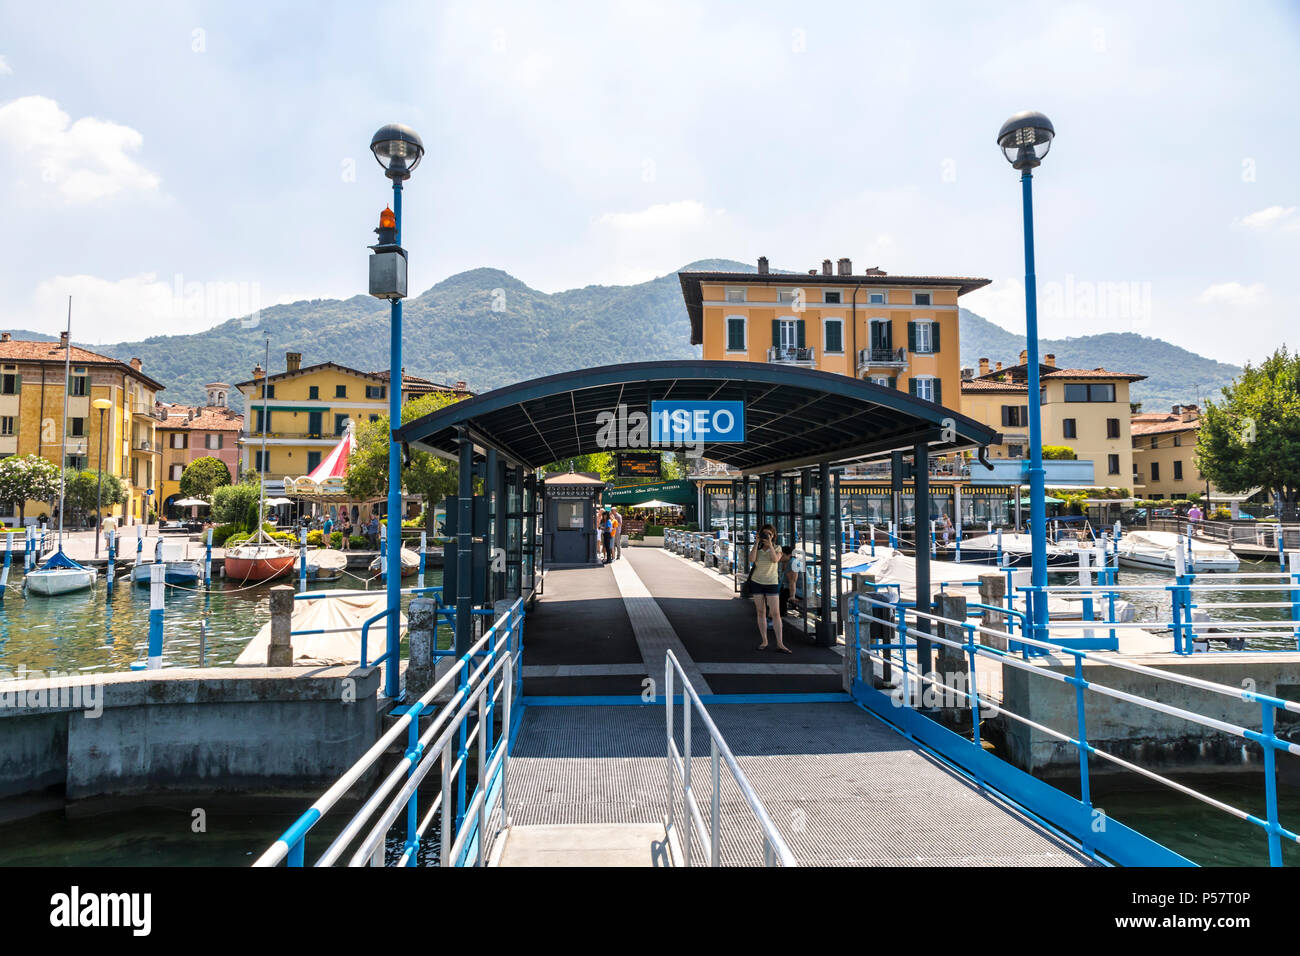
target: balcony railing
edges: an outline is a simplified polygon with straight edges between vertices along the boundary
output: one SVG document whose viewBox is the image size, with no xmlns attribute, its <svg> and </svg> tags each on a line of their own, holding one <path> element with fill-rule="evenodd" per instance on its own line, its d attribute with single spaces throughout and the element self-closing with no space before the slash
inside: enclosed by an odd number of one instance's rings
<svg viewBox="0 0 1300 956">
<path fill-rule="evenodd" d="M 136 403 L 130 403 L 130 408 L 131 414 L 151 418 L 160 421 L 166 421 L 165 415 L 158 410 L 156 406 L 152 404 Z"/>
<path fill-rule="evenodd" d="M 906 348 L 873 348 L 860 348 L 858 355 L 858 365 L 859 371 L 874 367 L 905 367 L 908 363 Z"/>
<path fill-rule="evenodd" d="M 265 432 L 266 439 L 309 440 L 320 440 L 337 441 L 342 437 L 342 433 L 336 434 L 321 430 L 315 431 L 289 431 L 273 430 Z M 256 430 L 242 432 L 240 441 L 246 443 L 259 441 L 263 436 L 263 432 Z"/>
<path fill-rule="evenodd" d="M 814 366 L 816 361 L 814 348 L 782 347 L 769 347 L 768 352 L 768 361 L 774 363 Z"/>
</svg>

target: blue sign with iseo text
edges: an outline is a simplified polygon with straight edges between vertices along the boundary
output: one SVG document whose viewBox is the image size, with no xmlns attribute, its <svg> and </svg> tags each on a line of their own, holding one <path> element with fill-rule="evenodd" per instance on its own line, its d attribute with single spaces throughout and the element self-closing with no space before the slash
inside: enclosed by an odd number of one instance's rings
<svg viewBox="0 0 1300 956">
<path fill-rule="evenodd" d="M 744 403 L 739 401 L 652 401 L 651 406 L 651 441 L 655 445 L 710 443 L 740 443 L 745 440 Z"/>
</svg>

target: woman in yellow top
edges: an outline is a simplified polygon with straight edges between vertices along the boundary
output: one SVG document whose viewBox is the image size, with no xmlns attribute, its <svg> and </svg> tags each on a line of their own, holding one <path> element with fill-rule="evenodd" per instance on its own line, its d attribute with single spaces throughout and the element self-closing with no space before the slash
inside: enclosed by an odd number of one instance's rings
<svg viewBox="0 0 1300 956">
<path fill-rule="evenodd" d="M 750 550 L 749 559 L 753 567 L 750 580 L 750 587 L 756 609 L 757 623 L 761 639 L 759 650 L 767 648 L 767 617 L 772 618 L 777 651 L 792 653 L 783 643 L 782 622 L 779 605 L 780 584 L 779 573 L 781 554 L 777 546 L 774 526 L 768 524 L 761 527 L 757 539 Z"/>
</svg>

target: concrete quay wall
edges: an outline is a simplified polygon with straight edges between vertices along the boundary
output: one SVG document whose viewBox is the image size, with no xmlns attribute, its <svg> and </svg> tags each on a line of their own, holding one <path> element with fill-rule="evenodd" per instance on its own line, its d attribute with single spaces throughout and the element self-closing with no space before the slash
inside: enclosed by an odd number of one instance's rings
<svg viewBox="0 0 1300 956">
<path fill-rule="evenodd" d="M 1262 748 L 1227 732 L 1089 690 L 1085 691 L 1087 739 L 1091 745 L 1156 772 L 1210 771 L 1237 772 L 1262 769 Z M 1180 657 L 1168 654 L 1126 655 L 1124 661 L 1291 700 L 1300 699 L 1300 652 L 1243 652 L 1199 654 Z M 1261 730 L 1261 704 L 1110 666 L 1100 659 L 1084 662 L 1083 673 L 1087 681 L 1257 731 Z M 1003 709 L 1075 738 L 1078 731 L 1075 687 L 1045 676 L 1048 671 L 1069 676 L 1074 672 L 1073 658 L 1056 656 L 1035 661 L 1038 673 L 1003 664 Z M 1042 776 L 1078 774 L 1078 748 L 1003 714 L 1008 760 L 1023 769 Z M 1278 712 L 1277 733 L 1284 735 L 1300 723 L 1300 716 Z M 1090 772 L 1129 772 L 1103 759 L 1090 760 Z M 1297 757 L 1278 755 L 1279 772 L 1297 771 Z"/>
<path fill-rule="evenodd" d="M 28 798 L 60 794 L 69 802 L 95 797 L 138 796 L 165 792 L 266 793 L 323 790 L 356 761 L 382 732 L 379 710 L 380 670 L 345 667 L 321 667 L 172 669 L 49 680 L 19 680 L 0 683 L 0 800 L 16 806 Z"/>
</svg>

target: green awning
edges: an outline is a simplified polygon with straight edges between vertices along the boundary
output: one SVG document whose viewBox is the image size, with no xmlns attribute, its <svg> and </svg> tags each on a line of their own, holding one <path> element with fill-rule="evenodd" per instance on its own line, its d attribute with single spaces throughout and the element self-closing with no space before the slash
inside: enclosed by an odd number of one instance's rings
<svg viewBox="0 0 1300 956">
<path fill-rule="evenodd" d="M 683 479 L 673 481 L 631 486 L 607 488 L 602 497 L 603 503 L 634 507 L 641 503 L 657 500 L 686 505 L 694 504 L 697 499 L 695 484 L 689 480 Z"/>
<path fill-rule="evenodd" d="M 1063 503 L 1063 499 L 1045 495 L 1044 500 L 1046 504 L 1059 504 Z M 1027 497 L 1020 498 L 1020 504 L 1023 506 L 1028 506 L 1032 504 L 1031 498 Z"/>
</svg>

